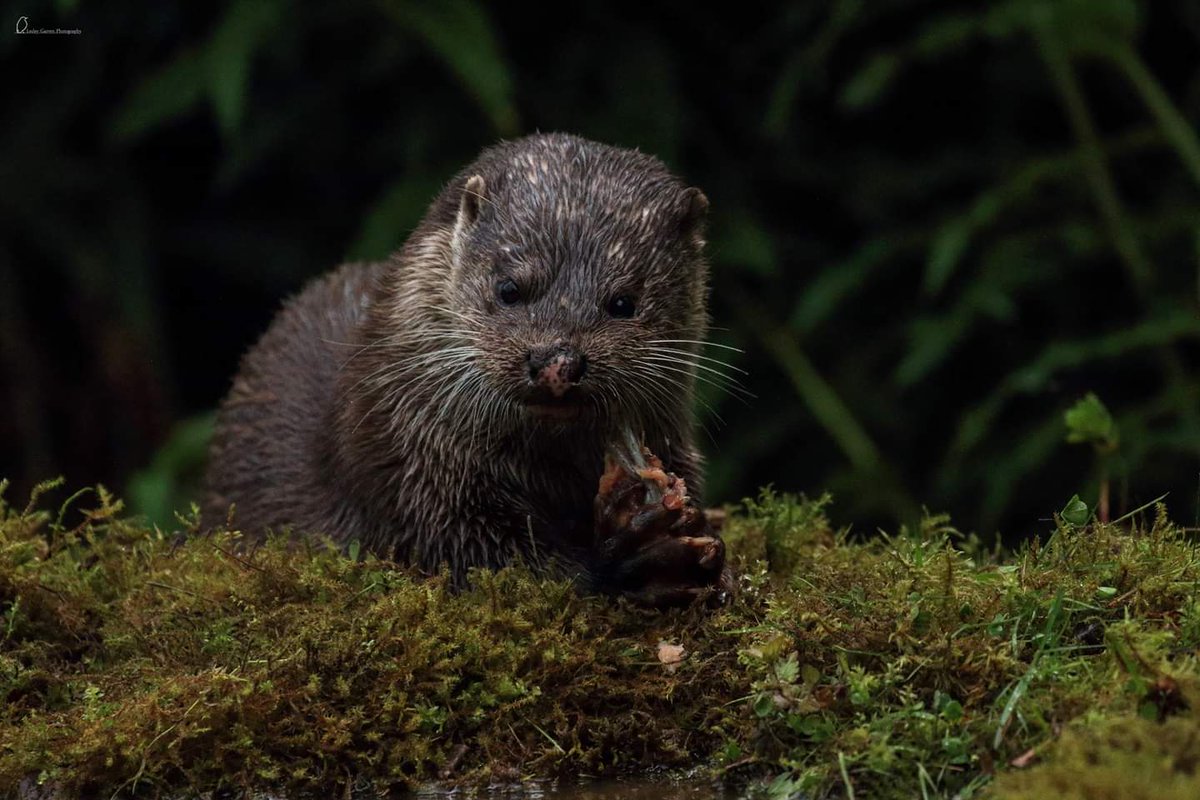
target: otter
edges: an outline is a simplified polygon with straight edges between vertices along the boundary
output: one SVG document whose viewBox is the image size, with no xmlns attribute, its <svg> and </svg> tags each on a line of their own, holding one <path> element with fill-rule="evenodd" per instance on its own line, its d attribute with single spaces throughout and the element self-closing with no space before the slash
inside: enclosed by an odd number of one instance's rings
<svg viewBox="0 0 1200 800">
<path fill-rule="evenodd" d="M 445 568 L 458 586 L 472 567 L 497 568 L 519 559 L 654 606 L 687 602 L 726 582 L 723 544 L 699 514 L 702 458 L 694 445 L 693 391 L 707 323 L 707 266 L 703 251 L 708 199 L 649 155 L 564 134 L 539 134 L 491 146 L 446 185 L 401 249 L 382 263 L 349 263 L 314 281 L 286 304 L 246 356 L 219 411 L 209 459 L 204 517 L 223 521 L 234 506 L 234 523 L 244 531 L 284 530 L 318 532 L 432 573 Z M 689 489 L 686 507 L 623 515 L 615 533 L 612 507 L 651 500 L 627 485 L 618 504 L 597 500 L 597 487 L 613 444 L 632 432 Z"/>
</svg>

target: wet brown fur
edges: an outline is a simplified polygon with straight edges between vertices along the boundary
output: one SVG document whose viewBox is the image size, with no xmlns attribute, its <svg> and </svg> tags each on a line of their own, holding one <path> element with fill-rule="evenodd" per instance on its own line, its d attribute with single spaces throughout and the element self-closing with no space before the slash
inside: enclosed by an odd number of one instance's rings
<svg viewBox="0 0 1200 800">
<path fill-rule="evenodd" d="M 491 147 L 446 186 L 401 250 L 384 263 L 346 265 L 311 284 L 287 305 L 246 357 L 220 412 L 209 465 L 206 519 L 220 522 L 236 502 L 235 523 L 245 530 L 283 529 L 322 532 L 433 571 L 446 564 L 459 581 L 472 566 L 499 567 L 519 555 L 585 575 L 593 571 L 592 507 L 607 445 L 627 423 L 645 435 L 648 446 L 699 495 L 700 458 L 693 445 L 692 396 L 695 371 L 686 358 L 673 365 L 655 346 L 697 352 L 697 344 L 650 345 L 651 340 L 702 340 L 705 329 L 707 269 L 702 255 L 703 195 L 685 186 L 654 157 L 561 134 L 537 135 Z M 530 416 L 524 406 L 530 348 L 568 341 L 587 356 L 582 416 L 568 423 Z M 606 303 L 619 292 L 636 297 L 637 315 L 631 319 L 611 318 Z M 527 299 L 508 308 L 496 301 L 496 282 L 516 279 Z"/>
</svg>

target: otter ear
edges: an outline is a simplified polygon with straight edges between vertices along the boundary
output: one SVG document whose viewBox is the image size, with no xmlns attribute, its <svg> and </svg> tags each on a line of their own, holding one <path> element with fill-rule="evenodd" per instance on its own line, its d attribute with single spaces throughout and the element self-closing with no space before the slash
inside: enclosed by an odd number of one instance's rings
<svg viewBox="0 0 1200 800">
<path fill-rule="evenodd" d="M 456 263 L 460 260 L 471 230 L 479 218 L 483 204 L 486 200 L 486 183 L 481 175 L 473 175 L 464 184 L 451 240 L 451 245 Z"/>
<path fill-rule="evenodd" d="M 684 235 L 689 237 L 700 246 L 704 245 L 704 232 L 709 204 L 708 198 L 699 188 L 690 187 L 683 192 L 683 213 L 680 219 L 680 230 Z"/>
<path fill-rule="evenodd" d="M 460 231 L 473 225 L 479 217 L 482 205 L 486 200 L 486 183 L 481 175 L 473 175 L 466 182 L 463 189 L 459 208 L 456 226 Z"/>
</svg>

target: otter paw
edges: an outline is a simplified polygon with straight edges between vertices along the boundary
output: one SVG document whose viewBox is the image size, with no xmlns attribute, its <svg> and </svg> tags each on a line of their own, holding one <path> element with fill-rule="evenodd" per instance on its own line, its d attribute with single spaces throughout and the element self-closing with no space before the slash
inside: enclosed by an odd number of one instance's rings
<svg viewBox="0 0 1200 800">
<path fill-rule="evenodd" d="M 642 604 L 657 607 L 685 605 L 703 597 L 712 603 L 723 603 L 728 597 L 733 582 L 725 567 L 725 547 L 702 510 L 689 501 L 683 481 L 673 474 L 665 472 L 656 458 L 649 456 L 650 466 L 635 473 L 614 463 L 608 465 L 595 502 L 596 543 L 602 589 L 627 596 Z"/>
<path fill-rule="evenodd" d="M 628 597 L 643 605 L 658 607 L 687 605 L 701 597 L 715 604 L 725 603 L 732 582 L 725 568 L 725 548 L 721 538 L 710 535 L 694 536 L 657 533 L 648 536 L 642 531 L 628 530 L 610 539 L 602 551 L 602 556 L 607 556 L 601 574 L 605 588 Z"/>
</svg>

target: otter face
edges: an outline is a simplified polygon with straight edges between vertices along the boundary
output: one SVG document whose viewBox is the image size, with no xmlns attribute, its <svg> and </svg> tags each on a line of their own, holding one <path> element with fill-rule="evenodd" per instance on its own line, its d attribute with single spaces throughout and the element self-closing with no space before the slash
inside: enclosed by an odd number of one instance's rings
<svg viewBox="0 0 1200 800">
<path fill-rule="evenodd" d="M 705 327 L 706 268 L 702 254 L 702 229 L 708 202 L 702 192 L 679 183 L 659 161 L 642 154 L 567 137 L 533 137 L 499 148 L 476 164 L 477 171 L 459 184 L 461 195 L 451 241 L 455 308 L 466 310 L 481 358 L 476 362 L 497 394 L 525 418 L 560 426 L 627 422 L 648 426 L 653 420 L 686 413 L 692 392 L 697 354 Z"/>
</svg>

